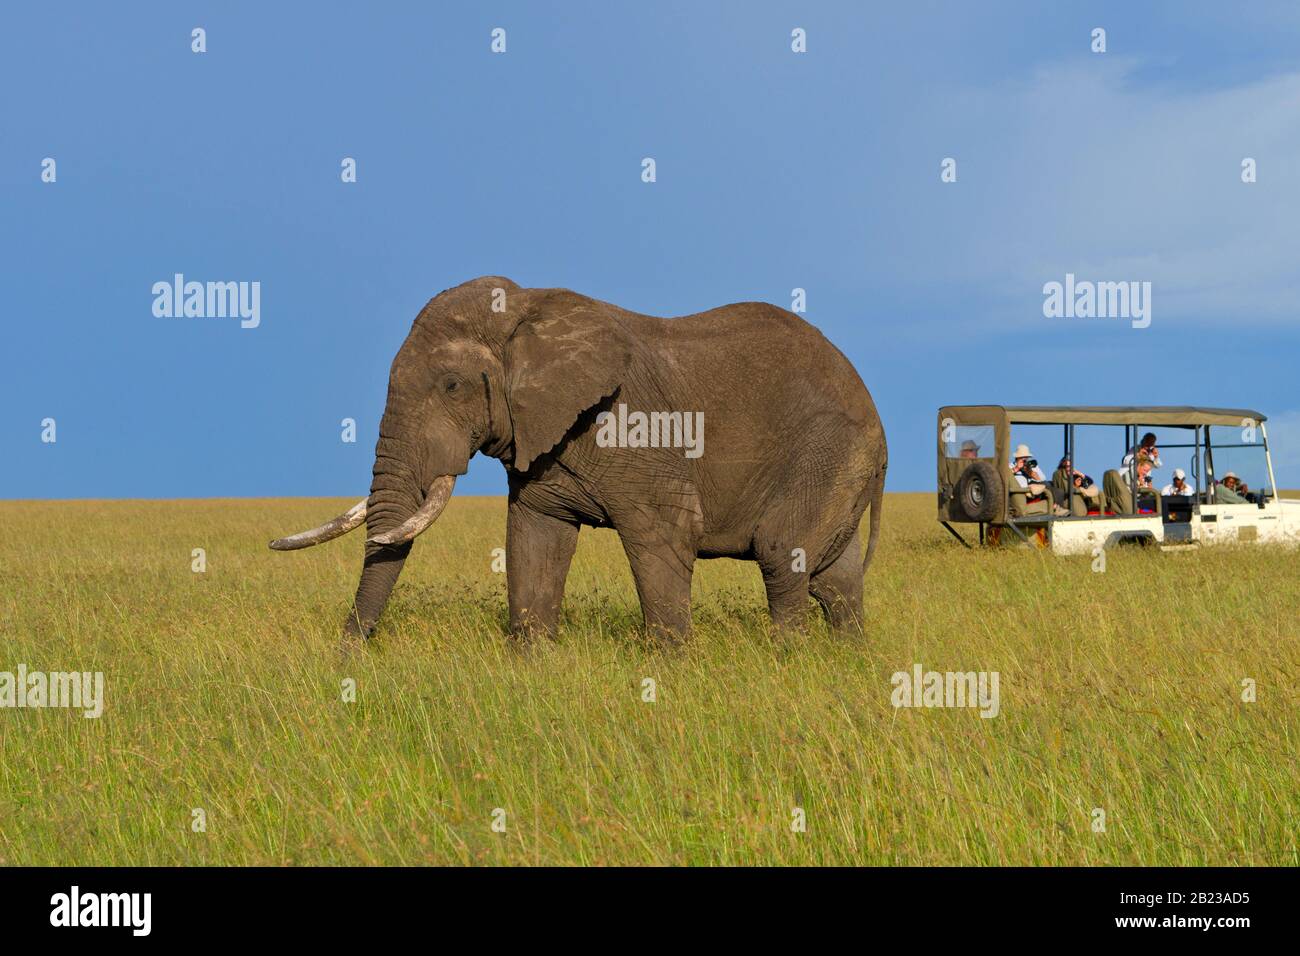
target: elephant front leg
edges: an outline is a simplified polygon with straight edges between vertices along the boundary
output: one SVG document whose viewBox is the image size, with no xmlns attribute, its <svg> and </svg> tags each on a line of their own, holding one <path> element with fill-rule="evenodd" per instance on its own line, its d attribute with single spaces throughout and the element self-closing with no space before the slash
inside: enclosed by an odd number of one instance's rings
<svg viewBox="0 0 1300 956">
<path fill-rule="evenodd" d="M 580 526 L 575 523 L 545 515 L 512 501 L 509 507 L 507 527 L 507 579 L 511 634 L 525 640 L 540 634 L 553 637 L 557 626 L 567 575 L 576 546 Z"/>
<path fill-rule="evenodd" d="M 674 541 L 656 537 L 650 539 L 632 538 L 620 532 L 625 550 L 636 585 L 646 628 L 652 638 L 672 642 L 680 641 L 689 635 L 691 626 L 690 598 L 695 550 L 685 541 Z"/>
</svg>

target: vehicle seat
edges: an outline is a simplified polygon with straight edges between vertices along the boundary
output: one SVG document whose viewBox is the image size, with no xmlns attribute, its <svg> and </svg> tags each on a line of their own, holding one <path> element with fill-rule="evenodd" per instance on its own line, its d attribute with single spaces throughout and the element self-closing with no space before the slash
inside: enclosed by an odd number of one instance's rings
<svg viewBox="0 0 1300 956">
<path fill-rule="evenodd" d="M 1105 471 L 1103 478 L 1103 490 L 1107 512 L 1118 514 L 1134 514 L 1132 492 L 1122 479 L 1121 474 L 1116 468 Z"/>
</svg>

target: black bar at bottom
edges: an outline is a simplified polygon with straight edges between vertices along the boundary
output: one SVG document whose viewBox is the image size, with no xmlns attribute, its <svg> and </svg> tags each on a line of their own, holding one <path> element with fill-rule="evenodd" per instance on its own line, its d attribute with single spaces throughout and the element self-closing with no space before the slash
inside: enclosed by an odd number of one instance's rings
<svg viewBox="0 0 1300 956">
<path fill-rule="evenodd" d="M 610 930 L 633 939 L 701 926 L 692 939 L 723 932 L 729 941 L 769 932 L 780 923 L 803 934 L 810 930 L 867 933 L 889 926 L 922 932 L 927 943 L 980 931 L 984 939 L 1003 942 L 1049 932 L 1077 940 L 1097 937 L 1182 940 L 1193 934 L 1231 945 L 1259 929 L 1277 931 L 1294 926 L 1294 869 L 917 869 L 653 869 L 532 871 L 523 869 L 0 869 L 0 921 L 7 944 L 34 937 L 80 937 L 80 942 L 158 940 L 171 943 L 198 940 L 210 946 L 228 942 L 324 943 L 333 951 L 353 940 L 362 945 L 393 933 L 424 929 L 430 940 L 469 936 L 497 942 L 513 935 L 535 946 L 579 938 L 612 940 Z M 85 926 L 86 922 L 110 922 L 116 912 L 119 926 Z M 70 926 L 74 886 L 78 927 Z"/>
</svg>

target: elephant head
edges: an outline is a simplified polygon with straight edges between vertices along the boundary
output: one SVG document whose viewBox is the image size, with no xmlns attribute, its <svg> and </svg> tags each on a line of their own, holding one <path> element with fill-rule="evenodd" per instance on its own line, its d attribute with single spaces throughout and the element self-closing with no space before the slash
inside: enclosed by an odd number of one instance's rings
<svg viewBox="0 0 1300 956">
<path fill-rule="evenodd" d="M 582 413 L 617 391 L 630 358 L 629 340 L 612 306 L 560 289 L 522 289 L 506 278 L 484 277 L 439 294 L 422 309 L 391 367 L 385 410 L 380 425 L 369 497 L 321 527 L 270 542 L 274 550 L 295 550 L 329 541 L 365 524 L 368 531 L 362 573 L 346 629 L 349 634 L 369 637 L 391 593 L 416 536 L 433 524 L 449 500 L 456 477 L 467 472 L 469 459 L 479 451 L 501 460 L 510 469 L 523 475 L 565 438 Z"/>
</svg>

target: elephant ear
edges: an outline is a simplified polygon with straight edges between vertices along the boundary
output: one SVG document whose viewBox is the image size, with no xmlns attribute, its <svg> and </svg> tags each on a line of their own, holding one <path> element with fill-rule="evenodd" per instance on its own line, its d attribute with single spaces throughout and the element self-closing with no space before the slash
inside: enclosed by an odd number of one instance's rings
<svg viewBox="0 0 1300 956">
<path fill-rule="evenodd" d="M 631 341 L 609 306 L 571 292 L 550 289 L 531 298 L 506 346 L 506 393 L 514 439 L 513 469 L 525 473 L 537 458 L 555 448 L 584 412 L 618 390 L 631 359 Z"/>
</svg>

